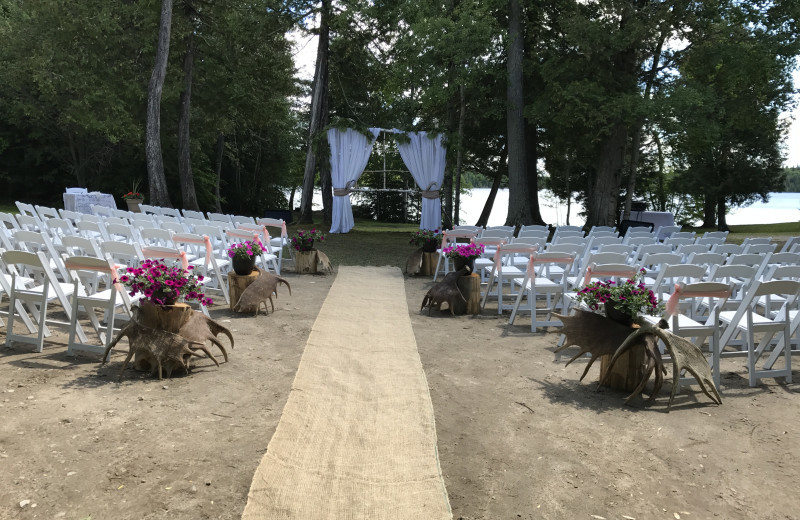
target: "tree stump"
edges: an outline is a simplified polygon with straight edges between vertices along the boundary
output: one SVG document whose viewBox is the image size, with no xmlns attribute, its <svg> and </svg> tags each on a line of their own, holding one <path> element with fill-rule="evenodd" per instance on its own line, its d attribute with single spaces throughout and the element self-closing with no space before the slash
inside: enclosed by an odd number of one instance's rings
<svg viewBox="0 0 800 520">
<path fill-rule="evenodd" d="M 435 273 L 438 260 L 438 254 L 435 252 L 423 252 L 422 265 L 420 272 L 421 275 L 426 276 L 433 276 Z"/>
<path fill-rule="evenodd" d="M 238 275 L 231 271 L 228 274 L 229 294 L 230 300 L 229 307 L 232 311 L 245 289 L 257 279 L 261 275 L 260 270 L 257 268 L 247 275 Z"/>
<path fill-rule="evenodd" d="M 192 308 L 186 303 L 177 303 L 173 305 L 159 305 L 151 303 L 148 301 L 141 301 L 139 304 L 140 312 L 138 316 L 138 320 L 141 325 L 157 330 L 162 330 L 174 334 L 178 334 L 182 326 L 191 319 L 193 312 Z M 137 351 L 134 356 L 134 368 L 140 371 L 151 372 L 156 362 L 150 352 Z"/>
<path fill-rule="evenodd" d="M 466 300 L 466 303 L 460 302 L 456 303 L 455 313 L 460 315 L 467 314 L 474 315 L 479 314 L 481 309 L 480 302 L 480 275 L 473 273 L 469 275 L 458 277 L 457 285 Z"/>
<path fill-rule="evenodd" d="M 605 385 L 611 388 L 628 392 L 635 390 L 644 377 L 645 367 L 645 352 L 644 348 L 639 347 L 627 350 L 624 354 L 620 355 L 609 371 L 609 366 L 612 356 L 608 355 L 601 356 L 601 360 L 599 381 L 605 381 Z"/>
<path fill-rule="evenodd" d="M 296 272 L 300 274 L 316 274 L 317 272 L 318 257 L 316 248 L 309 251 L 296 251 L 294 259 Z"/>
</svg>

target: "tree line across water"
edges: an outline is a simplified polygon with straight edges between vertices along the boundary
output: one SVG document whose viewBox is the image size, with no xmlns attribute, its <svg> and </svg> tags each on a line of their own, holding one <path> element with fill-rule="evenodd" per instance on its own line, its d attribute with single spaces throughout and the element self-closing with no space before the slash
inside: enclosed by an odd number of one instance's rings
<svg viewBox="0 0 800 520">
<path fill-rule="evenodd" d="M 589 224 L 612 224 L 634 199 L 647 199 L 653 208 L 701 216 L 705 226 L 726 228 L 725 211 L 797 184 L 794 168 L 784 172 L 781 145 L 787 129 L 782 114 L 792 108 L 792 73 L 799 50 L 800 3 L 793 0 L 748 1 L 556 0 L 392 0 L 174 0 L 0 0 L 0 167 L 1 197 L 56 204 L 65 186 L 77 185 L 122 196 L 140 179 L 150 203 L 256 215 L 269 208 L 300 204 L 301 220 L 311 219 L 311 189 L 321 184 L 326 217 L 330 211 L 330 175 L 323 133 L 330 126 L 401 128 L 445 133 L 449 158 L 442 190 L 444 224 L 458 215 L 461 189 L 478 185 L 509 188 L 508 224 L 539 223 L 538 192 L 546 187 L 559 197 L 581 200 Z M 414 185 L 396 153 L 379 145 L 360 184 L 403 189 Z M 293 64 L 292 31 L 318 34 L 319 47 L 314 82 L 299 81 Z M 367 195 L 364 211 L 382 219 L 414 217 L 420 201 L 402 194 Z M 489 218 L 493 196 L 481 219 Z"/>
</svg>

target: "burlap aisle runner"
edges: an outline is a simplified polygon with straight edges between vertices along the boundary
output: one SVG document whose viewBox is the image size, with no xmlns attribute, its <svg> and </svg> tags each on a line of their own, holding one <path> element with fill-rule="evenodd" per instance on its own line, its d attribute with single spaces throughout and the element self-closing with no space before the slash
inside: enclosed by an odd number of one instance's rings
<svg viewBox="0 0 800 520">
<path fill-rule="evenodd" d="M 255 474 L 243 515 L 243 519 L 364 520 L 393 519 L 435 520 L 452 518 L 438 462 L 433 411 L 428 388 L 409 319 L 402 274 L 398 268 L 341 267 L 310 334 L 290 395 L 275 433 Z"/>
</svg>

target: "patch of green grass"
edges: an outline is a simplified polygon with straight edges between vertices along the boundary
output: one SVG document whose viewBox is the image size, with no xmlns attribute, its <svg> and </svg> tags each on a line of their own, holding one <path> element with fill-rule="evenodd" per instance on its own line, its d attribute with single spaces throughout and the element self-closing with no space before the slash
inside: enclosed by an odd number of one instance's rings
<svg viewBox="0 0 800 520">
<path fill-rule="evenodd" d="M 18 209 L 15 204 L 10 204 L 0 203 L 0 212 L 10 213 L 12 214 L 16 214 L 18 213 Z"/>
</svg>

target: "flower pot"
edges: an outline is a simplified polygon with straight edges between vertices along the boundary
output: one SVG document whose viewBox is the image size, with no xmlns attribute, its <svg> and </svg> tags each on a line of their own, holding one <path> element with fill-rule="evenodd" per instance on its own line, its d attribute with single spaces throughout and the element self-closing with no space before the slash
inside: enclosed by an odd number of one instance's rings
<svg viewBox="0 0 800 520">
<path fill-rule="evenodd" d="M 232 267 L 234 271 L 237 275 L 244 276 L 249 275 L 255 268 L 255 256 L 249 257 L 244 258 L 237 255 L 232 258 Z"/>
<path fill-rule="evenodd" d="M 143 199 L 125 199 L 127 206 L 129 211 L 136 213 L 141 213 L 140 205 L 143 201 Z"/>
<path fill-rule="evenodd" d="M 614 307 L 612 302 L 605 302 L 604 306 L 606 317 L 624 325 L 629 326 L 633 323 L 635 317 L 621 310 L 619 310 Z"/>
<path fill-rule="evenodd" d="M 467 267 L 470 275 L 474 270 L 474 266 L 475 258 L 454 257 L 453 259 L 454 269 L 456 271 L 458 271 L 464 267 Z"/>
<path fill-rule="evenodd" d="M 428 253 L 434 253 L 436 252 L 438 248 L 438 244 L 435 242 L 431 242 L 427 241 L 422 244 L 422 248 L 423 252 Z"/>
</svg>

